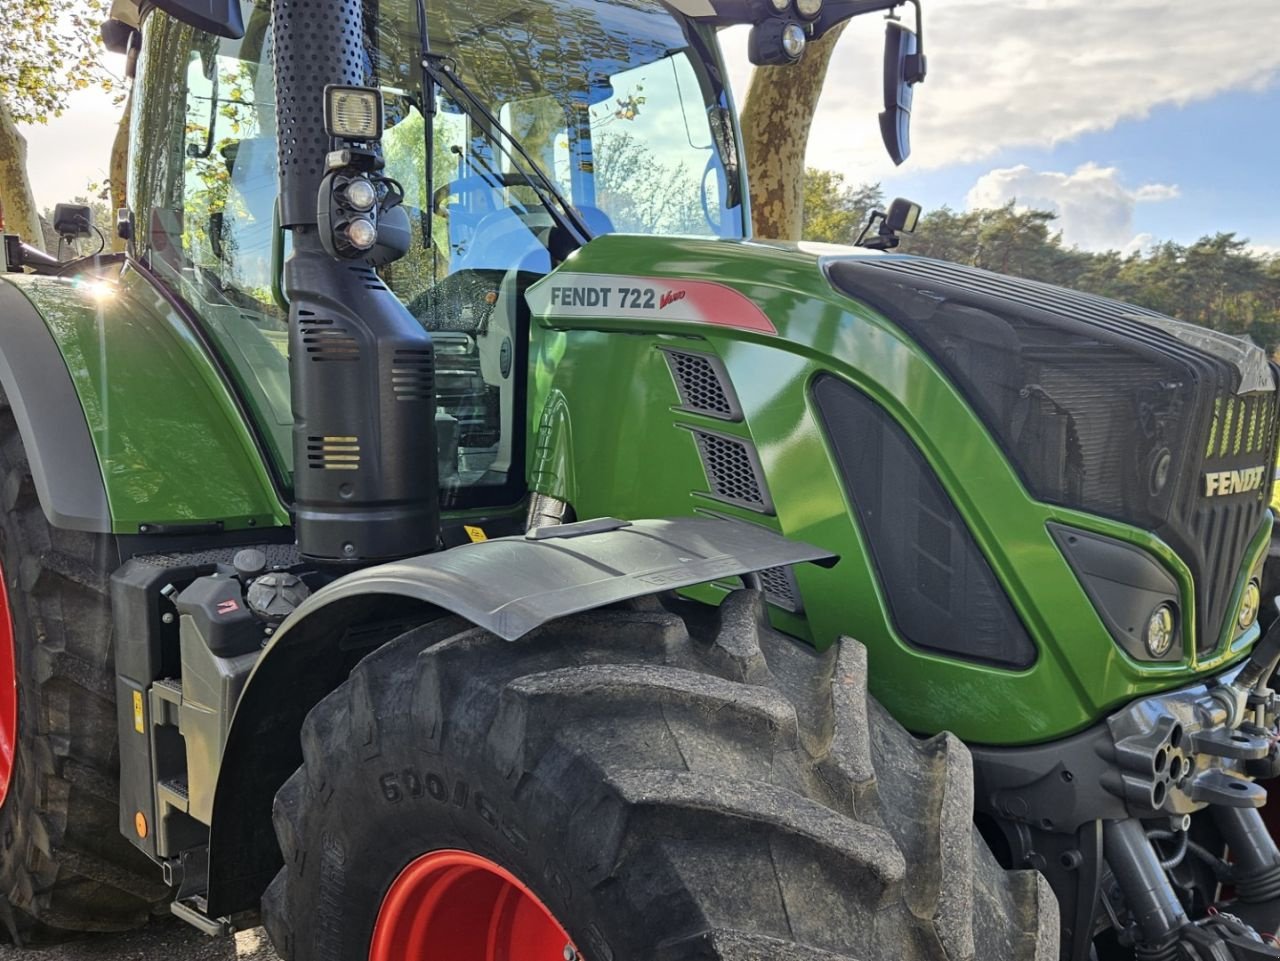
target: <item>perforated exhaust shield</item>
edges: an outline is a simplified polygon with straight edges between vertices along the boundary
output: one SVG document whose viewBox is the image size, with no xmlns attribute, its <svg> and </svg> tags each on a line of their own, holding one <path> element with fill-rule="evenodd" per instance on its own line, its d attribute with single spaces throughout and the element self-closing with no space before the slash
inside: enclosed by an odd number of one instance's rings
<svg viewBox="0 0 1280 961">
<path fill-rule="evenodd" d="M 293 250 L 285 266 L 284 283 L 290 302 L 290 360 L 294 422 L 294 513 L 298 544 L 304 556 L 323 561 L 353 565 L 429 552 L 438 544 L 438 516 L 433 349 L 430 336 L 381 281 L 373 268 L 357 261 L 336 261 L 324 252 L 317 234 L 317 196 L 329 143 L 323 127 L 323 91 L 327 84 L 363 85 L 374 80 L 366 74 L 365 16 L 376 11 L 376 0 L 276 0 L 273 6 L 282 223 L 293 233 Z"/>
</svg>

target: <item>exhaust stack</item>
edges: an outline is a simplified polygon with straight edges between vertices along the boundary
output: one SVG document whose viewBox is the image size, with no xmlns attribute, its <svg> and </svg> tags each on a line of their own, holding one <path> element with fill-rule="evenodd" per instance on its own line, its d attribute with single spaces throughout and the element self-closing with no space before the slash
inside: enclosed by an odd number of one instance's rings
<svg viewBox="0 0 1280 961">
<path fill-rule="evenodd" d="M 435 435 L 434 359 L 430 336 L 382 282 L 369 261 L 336 258 L 327 252 L 320 236 L 318 199 L 331 142 L 325 130 L 325 86 L 332 84 L 362 87 L 366 82 L 362 0 L 277 0 L 273 5 L 281 222 L 292 234 L 292 251 L 284 267 L 284 288 L 290 302 L 289 333 L 292 397 L 296 534 L 301 554 L 318 562 L 355 566 L 432 551 L 438 545 L 439 517 Z"/>
</svg>

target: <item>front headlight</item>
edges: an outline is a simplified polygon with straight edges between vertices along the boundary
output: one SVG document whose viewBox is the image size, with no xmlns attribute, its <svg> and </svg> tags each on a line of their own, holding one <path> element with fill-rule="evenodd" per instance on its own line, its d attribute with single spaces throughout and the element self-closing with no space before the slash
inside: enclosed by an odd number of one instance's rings
<svg viewBox="0 0 1280 961">
<path fill-rule="evenodd" d="M 1137 546 L 1112 538 L 1051 522 L 1049 530 L 1116 644 L 1137 661 L 1175 661 L 1182 658 L 1184 646 L 1179 603 L 1180 591 L 1175 578 L 1151 554 Z"/>
<path fill-rule="evenodd" d="M 1237 619 L 1237 624 L 1242 633 L 1252 627 L 1257 620 L 1261 601 L 1260 583 L 1255 579 L 1249 582 L 1245 589 Z"/>
<path fill-rule="evenodd" d="M 1176 609 L 1171 602 L 1162 602 L 1152 610 L 1147 620 L 1143 635 L 1144 646 L 1151 657 L 1158 659 L 1164 658 L 1172 648 L 1176 635 L 1177 620 Z"/>
<path fill-rule="evenodd" d="M 796 8 L 798 13 L 806 19 L 812 20 L 818 16 L 821 10 L 823 4 L 823 0 L 796 0 Z"/>
</svg>

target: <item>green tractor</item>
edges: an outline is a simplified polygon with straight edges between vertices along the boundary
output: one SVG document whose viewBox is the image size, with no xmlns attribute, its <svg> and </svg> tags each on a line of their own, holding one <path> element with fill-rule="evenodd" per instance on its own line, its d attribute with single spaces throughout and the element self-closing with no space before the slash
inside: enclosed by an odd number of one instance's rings
<svg viewBox="0 0 1280 961">
<path fill-rule="evenodd" d="M 896 202 L 866 245 L 845 249 L 752 241 L 745 164 L 716 31 L 749 23 L 753 61 L 782 66 L 843 20 L 901 5 L 887 0 L 121 0 L 103 31 L 135 77 L 125 254 L 55 260 L 8 241 L 0 297 L 0 921 L 16 942 L 133 927 L 168 911 L 214 936 L 263 922 L 283 959 L 343 961 L 800 961 L 1238 961 L 1280 957 L 1280 855 L 1263 818 L 1266 781 L 1280 772 L 1272 675 L 1280 650 L 1266 481 L 1277 456 L 1277 374 L 1259 349 L 1136 307 L 893 251 L 918 210 Z M 926 68 L 916 22 L 888 21 L 882 134 L 896 161 L 906 156 L 911 93 Z M 85 210 L 61 208 L 59 233 L 86 233 Z"/>
</svg>

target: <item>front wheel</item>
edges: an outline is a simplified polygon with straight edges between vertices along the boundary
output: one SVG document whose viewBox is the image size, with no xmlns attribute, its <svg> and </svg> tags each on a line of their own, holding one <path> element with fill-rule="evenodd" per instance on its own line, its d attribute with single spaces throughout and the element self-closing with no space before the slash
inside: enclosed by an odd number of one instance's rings
<svg viewBox="0 0 1280 961">
<path fill-rule="evenodd" d="M 1001 870 L 972 827 L 972 772 L 966 747 L 948 734 L 922 742 L 909 735 L 866 695 L 865 651 L 850 640 L 822 655 L 768 628 L 758 593 L 741 591 L 716 610 L 681 602 L 576 615 L 548 625 L 514 645 L 456 620 L 429 623 L 372 654 L 309 717 L 303 732 L 304 765 L 277 794 L 274 819 L 286 863 L 264 900 L 264 918 L 277 950 L 290 961 L 329 959 L 491 961 L 693 961 L 697 959 L 916 961 L 1046 961 L 1057 956 L 1057 904 L 1038 873 Z"/>
</svg>

